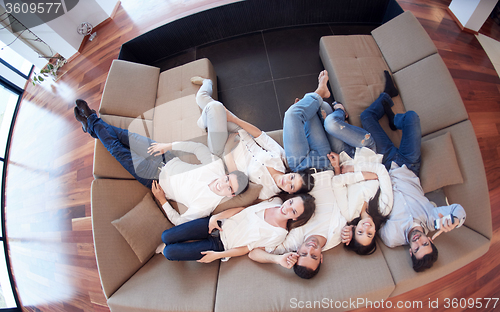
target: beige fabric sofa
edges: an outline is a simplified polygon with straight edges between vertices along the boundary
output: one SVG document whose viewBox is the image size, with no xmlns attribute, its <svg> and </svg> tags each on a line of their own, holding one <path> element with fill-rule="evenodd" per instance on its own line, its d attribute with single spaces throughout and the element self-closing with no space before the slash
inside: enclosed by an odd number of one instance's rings
<svg viewBox="0 0 500 312">
<path fill-rule="evenodd" d="M 291 271 L 275 265 L 258 264 L 245 257 L 207 264 L 168 261 L 161 255 L 151 255 L 142 263 L 127 241 L 111 222 L 131 212 L 149 191 L 131 177 L 97 140 L 95 145 L 94 168 L 95 179 L 92 185 L 92 216 L 95 250 L 102 286 L 111 311 L 275 311 L 331 309 L 336 310 L 350 310 L 391 297 L 430 282 L 476 259 L 488 250 L 491 237 L 491 215 L 483 164 L 475 136 L 455 85 L 431 41 L 421 26 L 411 14 L 406 13 L 374 30 L 373 36 L 323 37 L 320 42 L 322 63 L 330 73 L 332 89 L 337 100 L 345 103 L 354 124 L 359 125 L 359 115 L 376 97 L 383 87 L 382 69 L 390 69 L 402 94 L 396 101 L 396 111 L 412 109 L 421 115 L 424 141 L 431 141 L 445 131 L 451 134 L 463 183 L 444 187 L 444 191 L 449 200 L 463 205 L 468 214 L 466 225 L 448 235 L 439 236 L 437 243 L 441 255 L 433 269 L 417 275 L 411 268 L 407 248 L 388 249 L 379 242 L 377 251 L 373 255 L 361 257 L 338 246 L 325 253 L 320 274 L 311 280 L 298 279 Z M 158 68 L 117 60 L 113 62 L 105 87 L 99 112 L 104 120 L 116 126 L 123 127 L 164 142 L 179 140 L 206 141 L 206 134 L 195 125 L 200 113 L 193 97 L 198 88 L 188 81 L 194 75 L 206 76 L 216 81 L 215 71 L 209 60 L 203 59 L 160 73 Z M 400 39 L 383 43 L 392 36 L 391 31 L 403 37 L 423 38 L 424 43 L 414 43 L 420 48 L 398 51 L 390 45 L 405 46 Z M 330 191 L 328 183 L 318 173 L 319 182 L 312 192 L 318 205 L 328 205 L 325 194 Z M 282 131 L 274 131 L 269 134 L 282 144 Z M 429 84 L 437 90 L 432 97 L 428 88 Z M 432 156 L 423 155 L 423 163 Z M 427 95 L 428 102 L 420 100 Z"/>
</svg>

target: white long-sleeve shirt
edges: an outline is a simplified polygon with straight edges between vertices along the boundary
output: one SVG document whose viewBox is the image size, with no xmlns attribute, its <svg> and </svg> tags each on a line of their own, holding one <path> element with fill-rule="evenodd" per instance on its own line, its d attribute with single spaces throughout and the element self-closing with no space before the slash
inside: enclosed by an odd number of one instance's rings
<svg viewBox="0 0 500 312">
<path fill-rule="evenodd" d="M 224 246 L 225 250 L 246 246 L 250 251 L 258 247 L 266 248 L 275 246 L 281 243 L 285 238 L 288 232 L 286 229 L 274 226 L 265 221 L 264 216 L 266 209 L 281 206 L 282 202 L 280 198 L 275 198 L 270 201 L 264 201 L 258 204 L 249 207 L 229 218 L 224 220 L 221 229 L 220 238 Z M 226 261 L 230 258 L 224 258 L 223 261 Z"/>
<path fill-rule="evenodd" d="M 408 237 L 409 232 L 416 224 L 422 226 L 426 234 L 430 231 L 434 231 L 434 220 L 439 219 L 439 212 L 445 216 L 451 214 L 456 217 L 455 222 L 459 222 L 458 228 L 465 222 L 466 216 L 465 211 L 461 205 L 455 204 L 448 206 L 434 207 L 424 195 L 419 178 L 410 170 L 404 164 L 401 168 L 393 162 L 389 173 L 393 183 L 394 199 L 394 203 L 393 208 L 388 220 L 379 232 L 382 240 L 389 247 L 394 247 L 409 244 Z"/>
<path fill-rule="evenodd" d="M 297 251 L 305 240 L 310 236 L 314 235 L 318 235 L 327 239 L 325 246 L 322 247 L 322 251 L 328 250 L 340 244 L 341 240 L 341 231 L 347 220 L 341 215 L 340 210 L 335 201 L 334 195 L 331 184 L 333 171 L 329 170 L 322 172 L 313 174 L 315 181 L 315 185 L 310 194 L 315 197 L 316 208 L 314 214 L 306 224 L 300 227 L 292 229 L 288 234 L 285 240 L 275 248 L 266 248 L 266 251 L 275 254 L 283 254 L 287 252 Z"/>
<path fill-rule="evenodd" d="M 286 173 L 285 163 L 286 159 L 284 149 L 263 131 L 259 137 L 254 138 L 244 130 L 239 130 L 240 142 L 232 152 L 237 169 L 248 175 L 250 181 L 264 186 L 259 194 L 259 199 L 267 199 L 282 191 L 276 184 L 267 167 L 271 167 L 280 172 Z"/>
<path fill-rule="evenodd" d="M 197 157 L 201 164 L 190 164 L 183 161 L 178 158 L 175 158 L 167 162 L 160 172 L 159 181 L 160 185 L 164 191 L 167 199 L 171 199 L 183 204 L 189 209 L 181 215 L 171 207 L 168 202 L 162 206 L 169 219 L 174 225 L 181 224 L 196 219 L 208 216 L 217 206 L 224 197 L 216 194 L 209 189 L 209 184 L 215 180 L 225 175 L 225 171 L 224 166 L 221 160 L 211 154 L 210 150 L 204 144 L 187 141 L 185 142 L 174 142 L 172 145 L 172 151 L 182 151 L 192 153 Z"/>
<path fill-rule="evenodd" d="M 342 214 L 348 222 L 359 216 L 364 202 L 368 202 L 376 193 L 380 186 L 381 192 L 379 199 L 379 212 L 385 216 L 391 212 L 393 204 L 393 196 L 391 180 L 386 168 L 381 163 L 383 155 L 378 154 L 367 148 L 357 148 L 354 159 L 350 158 L 344 151 L 340 155 L 341 165 L 352 165 L 354 168 L 354 172 L 335 176 L 332 179 L 332 187 L 334 191 L 336 201 Z M 363 176 L 362 171 L 377 173 L 378 179 L 374 180 L 365 181 Z"/>
</svg>

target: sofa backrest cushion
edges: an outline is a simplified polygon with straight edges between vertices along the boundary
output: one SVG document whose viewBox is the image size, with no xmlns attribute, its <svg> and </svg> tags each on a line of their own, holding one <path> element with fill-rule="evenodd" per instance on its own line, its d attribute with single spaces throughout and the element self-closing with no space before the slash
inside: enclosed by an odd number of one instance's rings
<svg viewBox="0 0 500 312">
<path fill-rule="evenodd" d="M 163 103 L 158 102 L 156 107 L 153 121 L 154 127 L 154 133 L 153 138 L 155 141 L 164 143 L 169 142 L 191 140 L 191 139 L 206 135 L 206 131 L 198 127 L 197 122 L 198 119 L 201 115 L 201 111 L 196 102 L 195 94 L 190 95 Z"/>
<path fill-rule="evenodd" d="M 397 72 L 393 75 L 395 83 L 399 89 L 401 98 L 407 111 L 413 110 L 420 116 L 422 135 L 426 135 L 454 124 L 467 119 L 468 115 L 459 92 L 449 71 L 439 54 L 433 54 Z"/>
<path fill-rule="evenodd" d="M 437 53 L 437 49 L 428 34 L 419 22 L 411 12 L 407 11 L 382 25 L 372 31 L 372 35 L 380 49 L 388 65 L 392 72 L 396 72 L 401 69 L 419 60 L 432 54 Z"/>
<path fill-rule="evenodd" d="M 121 116 L 134 118 L 140 116 L 145 119 L 153 119 L 153 109 L 156 101 L 160 69 L 156 67 L 130 62 L 119 60 L 114 60 L 110 69 L 103 92 L 99 113 L 104 114 Z"/>
<path fill-rule="evenodd" d="M 192 94 L 196 94 L 200 86 L 192 84 L 190 79 L 194 76 L 202 76 L 200 77 L 211 79 L 213 83 L 213 92 L 212 97 L 217 100 L 217 79 L 215 71 L 212 64 L 206 57 L 162 72 L 160 74 L 158 86 L 158 91 L 157 98 L 160 105 L 166 102 Z"/>
</svg>

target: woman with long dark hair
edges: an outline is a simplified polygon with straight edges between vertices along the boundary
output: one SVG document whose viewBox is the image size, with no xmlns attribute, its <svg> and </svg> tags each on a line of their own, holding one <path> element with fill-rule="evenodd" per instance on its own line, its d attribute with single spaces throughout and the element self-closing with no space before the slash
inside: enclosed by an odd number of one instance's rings
<svg viewBox="0 0 500 312">
<path fill-rule="evenodd" d="M 235 208 L 226 210 L 210 217 L 194 220 L 168 229 L 162 233 L 162 241 L 166 244 L 162 252 L 166 258 L 173 261 L 196 261 L 206 263 L 219 259 L 227 260 L 231 257 L 244 255 L 253 249 L 259 247 L 273 247 L 281 243 L 285 238 L 289 230 L 305 224 L 314 213 L 315 208 L 314 197 L 308 194 L 299 194 L 293 195 L 283 194 L 247 208 Z"/>
</svg>

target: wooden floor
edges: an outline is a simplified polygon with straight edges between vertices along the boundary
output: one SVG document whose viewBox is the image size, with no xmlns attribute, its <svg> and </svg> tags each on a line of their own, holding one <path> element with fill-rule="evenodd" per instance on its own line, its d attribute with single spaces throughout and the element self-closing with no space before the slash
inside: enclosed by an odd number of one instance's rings
<svg viewBox="0 0 500 312">
<path fill-rule="evenodd" d="M 12 267 L 21 301 L 26 311 L 109 311 L 101 288 L 95 259 L 90 216 L 90 186 L 93 179 L 92 170 L 94 141 L 80 129 L 73 116 L 73 103 L 76 98 L 86 99 L 94 110 L 98 108 L 107 73 L 113 59 L 117 58 L 121 44 L 141 34 L 200 6 L 211 5 L 225 1 L 203 0 L 190 2 L 157 0 L 143 1 L 123 0 L 114 20 L 100 30 L 96 39 L 85 46 L 83 53 L 65 67 L 66 74 L 56 83 L 33 86 L 28 84 L 15 126 L 7 175 L 6 206 L 7 233 Z M 471 298 L 500 297 L 500 154 L 500 81 L 491 63 L 475 37 L 461 31 L 446 10 L 451 0 L 399 0 L 401 7 L 414 13 L 432 38 L 449 69 L 459 89 L 479 141 L 488 181 L 492 209 L 494 234 L 489 252 L 469 265 L 437 281 L 391 299 L 394 305 L 397 301 L 439 299 L 441 307 L 435 311 L 444 310 L 444 298 Z M 489 20 L 480 32 L 500 40 L 500 27 Z"/>
</svg>

